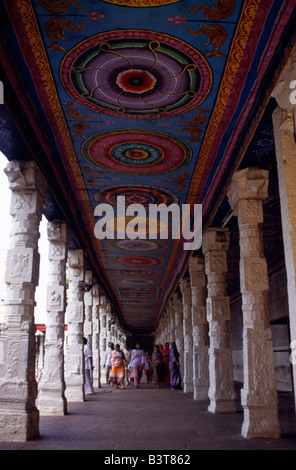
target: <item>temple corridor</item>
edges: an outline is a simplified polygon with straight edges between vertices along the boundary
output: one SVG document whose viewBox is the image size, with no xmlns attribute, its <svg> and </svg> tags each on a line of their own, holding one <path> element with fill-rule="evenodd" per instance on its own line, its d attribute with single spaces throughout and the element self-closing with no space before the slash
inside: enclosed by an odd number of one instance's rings
<svg viewBox="0 0 296 470">
<path fill-rule="evenodd" d="M 101 450 L 296 449 L 296 0 L 286 0 L 182 0 L 0 0 L 0 151 L 9 195 L 0 202 L 9 209 L 8 220 L 0 216 L 2 229 L 11 226 L 7 248 L 0 240 L 1 270 L 0 341 L 0 449 L 96 449 Z M 161 344 L 168 379 L 168 389 L 142 383 L 139 389 L 129 385 L 124 391 L 110 388 L 107 367 L 119 387 L 129 366 L 135 382 L 145 366 L 146 353 L 153 353 Z M 133 360 L 125 362 L 121 351 L 128 345 L 132 351 Z M 110 343 L 115 345 L 110 362 L 105 362 Z M 45 237 L 48 253 L 39 247 Z M 97 392 L 89 397 L 86 386 Z M 47 256 L 47 268 L 40 262 Z M 39 301 L 42 280 L 42 307 Z"/>
</svg>

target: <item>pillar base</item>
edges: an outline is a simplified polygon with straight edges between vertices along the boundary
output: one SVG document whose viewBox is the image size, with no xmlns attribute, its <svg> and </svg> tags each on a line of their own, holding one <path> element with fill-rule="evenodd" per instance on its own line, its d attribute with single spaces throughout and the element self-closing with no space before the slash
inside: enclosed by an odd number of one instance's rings
<svg viewBox="0 0 296 470">
<path fill-rule="evenodd" d="M 66 393 L 66 397 L 68 402 L 83 402 L 84 400 L 84 394 L 80 387 L 75 387 L 67 386 Z"/>
<path fill-rule="evenodd" d="M 184 383 L 183 390 L 184 393 L 193 393 L 194 391 L 193 386 L 192 384 L 188 384 Z"/>
<path fill-rule="evenodd" d="M 63 416 L 67 414 L 67 401 L 65 397 L 64 399 L 60 396 L 60 392 L 55 393 L 57 394 L 51 394 L 51 396 L 49 397 L 44 397 L 44 399 L 41 395 L 38 400 L 38 404 L 37 405 L 39 410 L 40 416 Z"/>
<path fill-rule="evenodd" d="M 273 439 L 280 438 L 281 433 L 278 418 L 278 402 L 276 393 L 269 390 L 265 390 L 264 395 L 265 400 L 260 400 L 261 394 L 257 394 L 255 390 L 248 391 L 243 388 L 241 391 L 241 401 L 244 413 L 244 419 L 241 432 L 242 436 L 246 438 L 258 438 Z"/>
<path fill-rule="evenodd" d="M 6 442 L 24 442 L 35 438 L 40 437 L 39 428 L 39 412 L 36 407 L 34 410 L 28 411 L 23 410 L 18 412 L 12 412 L 4 409 L 0 410 L 1 417 L 0 419 L 1 437 L 1 441 Z"/>
<path fill-rule="evenodd" d="M 266 407 L 254 408 L 244 408 L 244 420 L 241 431 L 242 436 L 249 439 L 258 439 L 262 438 L 267 439 L 276 439 L 280 438 L 281 434 L 278 422 L 278 418 L 277 409 L 271 409 Z"/>
<path fill-rule="evenodd" d="M 233 401 L 225 400 L 211 400 L 210 404 L 208 408 L 208 411 L 215 414 L 224 413 L 233 413 L 237 412 L 235 404 Z"/>
<path fill-rule="evenodd" d="M 209 385 L 205 386 L 194 387 L 194 392 L 193 399 L 197 401 L 204 401 L 208 400 L 208 391 Z"/>
</svg>

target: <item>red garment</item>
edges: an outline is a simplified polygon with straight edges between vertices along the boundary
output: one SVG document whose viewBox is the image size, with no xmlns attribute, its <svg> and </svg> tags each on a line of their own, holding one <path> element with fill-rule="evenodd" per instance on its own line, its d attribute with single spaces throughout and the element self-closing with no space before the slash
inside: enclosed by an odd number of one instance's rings
<svg viewBox="0 0 296 470">
<path fill-rule="evenodd" d="M 164 385 L 170 387 L 170 376 L 169 363 L 170 359 L 169 354 L 169 345 L 168 347 L 167 343 L 161 351 L 162 355 L 163 355 L 164 373 Z"/>
</svg>

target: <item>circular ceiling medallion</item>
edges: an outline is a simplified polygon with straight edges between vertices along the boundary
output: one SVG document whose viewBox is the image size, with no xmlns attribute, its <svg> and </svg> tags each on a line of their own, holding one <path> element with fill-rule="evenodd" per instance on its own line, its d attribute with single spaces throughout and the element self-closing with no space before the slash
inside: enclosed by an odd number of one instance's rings
<svg viewBox="0 0 296 470">
<path fill-rule="evenodd" d="M 106 114 L 138 119 L 161 118 L 183 113 L 200 105 L 207 95 L 212 85 L 212 76 L 210 68 L 202 54 L 188 44 L 174 37 L 150 31 L 140 30 L 117 30 L 92 36 L 79 44 L 69 51 L 62 62 L 61 71 L 61 80 L 67 92 L 74 100 L 96 112 Z"/>
<path fill-rule="evenodd" d="M 168 248 L 167 244 L 161 241 L 155 240 L 111 240 L 107 242 L 109 247 L 118 250 L 124 251 L 143 252 L 157 252 L 162 251 Z"/>
<path fill-rule="evenodd" d="M 150 285 L 156 284 L 155 283 L 155 281 L 147 279 L 142 279 L 132 278 L 130 279 L 125 279 L 121 280 L 122 285 L 123 284 L 134 285 L 141 285 L 145 286 L 149 284 Z"/>
<path fill-rule="evenodd" d="M 136 7 L 153 7 L 167 5 L 181 1 L 179 0 L 102 0 L 108 3 L 110 3 L 123 6 Z"/>
<path fill-rule="evenodd" d="M 128 266 L 137 267 L 135 266 L 143 267 L 150 266 L 148 267 L 159 265 L 161 261 L 158 259 L 149 257 L 139 256 L 123 256 L 116 258 L 116 263 Z"/>
<path fill-rule="evenodd" d="M 107 131 L 95 134 L 86 140 L 81 147 L 81 152 L 84 158 L 94 166 L 116 172 L 128 174 L 151 175 L 166 173 L 177 170 L 185 166 L 191 159 L 192 155 L 190 147 L 179 138 L 160 132 L 152 131 L 120 129 L 115 131 Z"/>
<path fill-rule="evenodd" d="M 123 275 L 126 276 L 146 276 L 144 277 L 150 276 L 154 276 L 158 274 L 154 271 L 140 270 L 142 269 L 133 270 L 127 269 L 129 270 L 115 270 L 114 273 L 121 276 Z"/>
<path fill-rule="evenodd" d="M 173 203 L 179 204 L 179 198 L 169 190 L 156 187 L 141 185 L 126 185 L 122 186 L 114 186 L 102 188 L 94 193 L 94 198 L 97 203 L 107 203 L 113 206 L 117 206 L 117 197 L 121 196 L 125 198 L 125 205 L 128 206 L 132 204 L 140 204 L 147 207 L 151 204 L 165 204 L 168 206 Z"/>
</svg>

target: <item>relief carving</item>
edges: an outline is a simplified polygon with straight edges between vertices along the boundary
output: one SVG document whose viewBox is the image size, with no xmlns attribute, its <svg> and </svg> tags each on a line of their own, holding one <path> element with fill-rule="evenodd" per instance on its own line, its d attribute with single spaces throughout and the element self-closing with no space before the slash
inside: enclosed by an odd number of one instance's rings
<svg viewBox="0 0 296 470">
<path fill-rule="evenodd" d="M 20 282 L 30 282 L 32 277 L 32 270 L 33 254 L 30 249 L 26 249 L 21 252 L 15 252 L 12 250 L 8 252 L 6 271 L 5 279 L 8 283 L 16 279 Z"/>
</svg>

